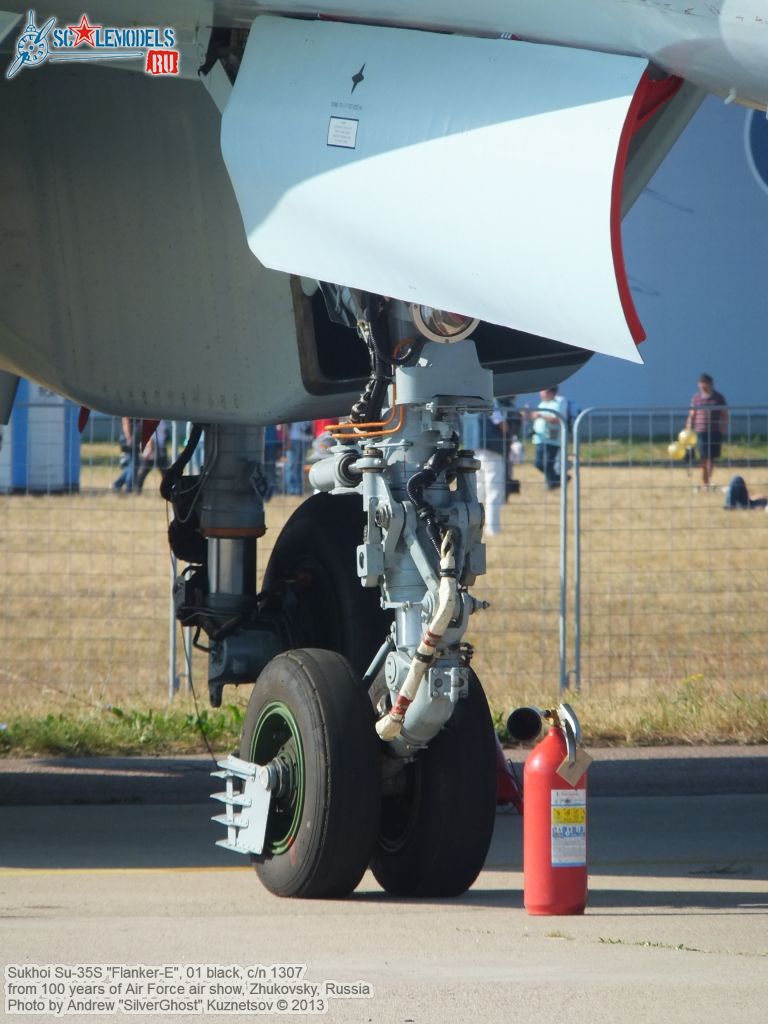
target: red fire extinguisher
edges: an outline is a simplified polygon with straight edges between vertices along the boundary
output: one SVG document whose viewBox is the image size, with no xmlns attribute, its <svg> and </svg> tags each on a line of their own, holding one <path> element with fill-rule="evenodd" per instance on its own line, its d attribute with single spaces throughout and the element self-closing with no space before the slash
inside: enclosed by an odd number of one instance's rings
<svg viewBox="0 0 768 1024">
<path fill-rule="evenodd" d="M 587 781 L 586 768 L 590 760 L 587 754 L 576 747 L 576 739 L 580 732 L 577 719 L 568 705 L 561 705 L 557 711 L 540 712 L 536 709 L 519 709 L 510 716 L 511 733 L 519 738 L 533 739 L 540 733 L 543 720 L 551 723 L 547 733 L 530 754 L 525 764 L 523 789 L 524 797 L 523 833 L 524 843 L 524 906 L 530 915 L 574 915 L 583 913 L 587 902 L 588 886 L 587 861 Z M 538 731 L 533 733 L 532 711 L 538 717 Z M 526 712 L 525 726 L 520 727 L 521 712 Z M 512 718 L 518 715 L 517 734 Z"/>
</svg>

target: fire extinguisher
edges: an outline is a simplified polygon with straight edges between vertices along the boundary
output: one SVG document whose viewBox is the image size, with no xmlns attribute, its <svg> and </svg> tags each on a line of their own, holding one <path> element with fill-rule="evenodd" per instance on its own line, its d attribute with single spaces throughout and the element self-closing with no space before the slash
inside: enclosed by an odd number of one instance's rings
<svg viewBox="0 0 768 1024">
<path fill-rule="evenodd" d="M 524 906 L 530 915 L 574 915 L 583 913 L 587 902 L 588 886 L 587 859 L 587 768 L 592 758 L 576 745 L 582 733 L 576 716 L 568 705 L 562 704 L 555 710 L 521 708 L 511 714 L 508 724 L 509 733 L 517 739 L 530 740 L 540 735 L 544 724 L 548 724 L 547 732 L 526 760 L 524 772 L 523 856 L 524 876 Z"/>
</svg>

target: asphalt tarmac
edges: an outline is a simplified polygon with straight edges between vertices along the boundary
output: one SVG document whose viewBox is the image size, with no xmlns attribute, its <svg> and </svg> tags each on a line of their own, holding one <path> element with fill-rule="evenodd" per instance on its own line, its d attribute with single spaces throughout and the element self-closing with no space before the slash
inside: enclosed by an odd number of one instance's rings
<svg viewBox="0 0 768 1024">
<path fill-rule="evenodd" d="M 325 996 L 323 1020 L 369 1024 L 435 1024 L 454 1021 L 539 1022 L 550 1017 L 572 1023 L 764 1024 L 768 1000 L 768 747 L 597 751 L 589 780 L 590 901 L 580 917 L 530 917 L 522 907 L 521 818 L 501 811 L 486 868 L 471 891 L 455 900 L 400 901 L 384 895 L 369 874 L 350 900 L 319 902 L 280 900 L 266 892 L 247 863 L 213 845 L 219 830 L 208 819 L 217 809 L 205 802 L 212 787 L 205 758 L 0 762 L 0 960 L 3 964 L 178 965 L 177 973 L 204 967 L 307 965 L 303 980 L 311 985 L 331 980 L 370 988 L 372 995 Z M 278 1009 L 273 997 L 216 997 L 193 1016 L 140 1002 L 88 1013 L 88 1022 L 124 1022 L 132 1015 L 145 1022 L 286 1020 L 313 1016 L 322 1006 L 301 1001 L 294 986 L 287 1009 Z M 1 1015 L 18 1022 L 62 1019 L 49 1012 Z M 252 1009 L 232 1009 L 250 998 Z"/>
</svg>

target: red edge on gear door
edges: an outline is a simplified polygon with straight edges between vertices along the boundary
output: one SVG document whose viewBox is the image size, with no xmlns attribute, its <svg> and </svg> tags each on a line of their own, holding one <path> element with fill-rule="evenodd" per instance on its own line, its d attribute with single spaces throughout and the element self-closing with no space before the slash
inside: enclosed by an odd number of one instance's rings
<svg viewBox="0 0 768 1024">
<path fill-rule="evenodd" d="M 621 239 L 621 205 L 624 175 L 632 136 L 677 92 L 682 83 L 682 79 L 672 76 L 652 81 L 647 68 L 639 81 L 627 113 L 619 142 L 612 185 L 610 224 L 611 244 L 616 279 L 621 303 L 633 339 L 637 345 L 644 340 L 646 335 L 637 313 L 627 278 Z"/>
</svg>

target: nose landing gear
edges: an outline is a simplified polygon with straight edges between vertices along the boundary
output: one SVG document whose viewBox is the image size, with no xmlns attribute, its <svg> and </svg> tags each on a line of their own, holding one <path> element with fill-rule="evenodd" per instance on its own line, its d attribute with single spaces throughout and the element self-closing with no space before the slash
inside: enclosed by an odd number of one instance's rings
<svg viewBox="0 0 768 1024">
<path fill-rule="evenodd" d="M 474 456 L 460 446 L 460 410 L 491 406 L 491 374 L 480 367 L 472 344 L 408 344 L 393 324 L 388 337 L 393 349 L 413 353 L 387 363 L 368 323 L 360 332 L 374 353 L 372 383 L 323 467 L 313 470 L 310 479 L 321 490 L 298 509 L 276 542 L 260 594 L 253 592 L 253 573 L 212 572 L 244 531 L 225 503 L 225 475 L 207 467 L 203 479 L 201 529 L 209 538 L 208 591 L 195 607 L 196 591 L 182 610 L 205 626 L 210 620 L 233 654 L 215 678 L 216 685 L 242 680 L 243 671 L 257 674 L 243 728 L 240 758 L 251 765 L 268 767 L 276 779 L 259 821 L 264 846 L 253 850 L 257 873 L 267 888 L 282 896 L 340 897 L 355 889 L 369 863 L 382 888 L 398 896 L 457 896 L 475 881 L 487 854 L 495 817 L 496 747 L 490 712 L 479 681 L 470 666 L 472 648 L 463 640 L 471 615 L 485 607 L 468 590 L 485 570 L 482 508 L 477 500 Z M 254 532 L 250 507 L 258 472 L 238 470 L 243 449 L 232 440 L 228 479 L 238 482 L 249 515 L 244 527 Z M 219 482 L 213 501 L 206 504 L 209 483 Z M 271 643 L 285 652 L 267 657 Z"/>
</svg>

